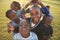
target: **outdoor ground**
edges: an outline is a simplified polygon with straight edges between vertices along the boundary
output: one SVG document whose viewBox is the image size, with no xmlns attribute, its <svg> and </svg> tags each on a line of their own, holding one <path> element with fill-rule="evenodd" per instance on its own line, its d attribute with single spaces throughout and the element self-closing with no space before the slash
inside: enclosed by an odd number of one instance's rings
<svg viewBox="0 0 60 40">
<path fill-rule="evenodd" d="M 41 0 L 45 5 L 49 5 L 51 7 L 50 10 L 53 16 L 54 16 L 54 21 L 53 19 L 52 26 L 54 31 L 52 32 L 54 32 L 53 35 L 53 37 L 49 40 L 60 40 L 60 0 Z M 11 37 L 12 34 L 7 32 L 7 23 L 10 21 L 7 17 L 6 19 L 5 13 L 9 8 L 12 1 L 13 0 L 0 0 L 0 40 L 11 40 L 12 38 L 11 39 L 12 35 Z M 15 0 L 21 3 L 23 7 L 28 1 L 29 0 L 27 0 Z"/>
</svg>

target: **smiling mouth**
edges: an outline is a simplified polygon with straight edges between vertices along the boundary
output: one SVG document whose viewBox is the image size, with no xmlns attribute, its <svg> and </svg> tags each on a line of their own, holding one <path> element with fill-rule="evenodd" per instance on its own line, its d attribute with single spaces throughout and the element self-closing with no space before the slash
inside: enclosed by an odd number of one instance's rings
<svg viewBox="0 0 60 40">
<path fill-rule="evenodd" d="M 21 29 L 24 31 L 26 31 L 26 29 Z"/>
</svg>

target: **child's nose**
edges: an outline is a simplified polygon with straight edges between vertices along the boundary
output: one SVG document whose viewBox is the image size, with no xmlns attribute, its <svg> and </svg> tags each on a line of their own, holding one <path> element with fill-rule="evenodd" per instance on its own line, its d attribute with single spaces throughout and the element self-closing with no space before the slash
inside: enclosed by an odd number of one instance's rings
<svg viewBox="0 0 60 40">
<path fill-rule="evenodd" d="M 23 28 L 26 28 L 25 24 L 24 26 L 23 24 Z"/>
</svg>

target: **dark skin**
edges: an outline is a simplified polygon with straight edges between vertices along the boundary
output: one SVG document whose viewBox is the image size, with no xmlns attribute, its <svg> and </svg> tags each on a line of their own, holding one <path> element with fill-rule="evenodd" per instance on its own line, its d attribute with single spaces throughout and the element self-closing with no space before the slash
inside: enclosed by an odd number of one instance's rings
<svg viewBox="0 0 60 40">
<path fill-rule="evenodd" d="M 9 15 L 9 19 L 14 21 L 14 22 L 18 24 L 20 21 L 17 15 L 15 14 L 17 13 L 11 12 Z M 14 28 L 12 24 L 10 23 L 8 23 L 8 32 L 13 32 L 14 30 Z"/>
<path fill-rule="evenodd" d="M 45 35 L 44 35 L 42 39 L 43 40 L 49 40 L 49 36 Z"/>
<path fill-rule="evenodd" d="M 32 4 L 37 3 L 38 0 L 31 0 L 31 3 L 34 3 Z"/>
<path fill-rule="evenodd" d="M 12 24 L 10 23 L 6 24 L 8 25 L 8 31 L 7 29 L 8 33 L 15 31 L 14 30 L 14 28 Z"/>
<path fill-rule="evenodd" d="M 15 10 L 16 11 L 21 9 L 21 7 L 19 3 L 17 2 L 13 2 L 10 6 L 11 10 Z"/>
<path fill-rule="evenodd" d="M 45 16 L 43 20 L 43 24 L 46 28 L 47 27 L 52 23 L 52 19 L 51 19 L 47 16 Z"/>
<path fill-rule="evenodd" d="M 31 17 L 33 23 L 36 24 L 40 21 L 41 15 L 41 13 L 37 12 L 39 11 L 34 8 L 33 7 L 31 11 L 30 9 L 30 13 Z"/>
<path fill-rule="evenodd" d="M 36 4 L 41 6 L 42 8 L 44 6 L 42 2 L 38 0 L 31 0 L 29 3 L 28 2 L 24 8 L 26 8 L 30 5 Z"/>
<path fill-rule="evenodd" d="M 9 13 L 9 19 L 12 20 L 18 24 L 20 20 L 19 19 L 16 13 L 12 12 L 11 13 L 10 15 Z"/>
<path fill-rule="evenodd" d="M 10 6 L 11 10 L 15 10 L 16 12 L 17 8 L 16 8 L 14 3 L 13 2 Z"/>
<path fill-rule="evenodd" d="M 19 25 L 19 32 L 21 33 L 22 37 L 26 38 L 30 36 L 30 24 L 26 21 L 22 21 L 24 22 L 20 22 Z"/>
<path fill-rule="evenodd" d="M 47 27 L 51 24 L 52 20 L 53 19 L 51 19 L 47 16 L 45 16 L 43 20 L 43 23 L 44 27 Z M 51 35 L 44 35 L 42 38 L 42 40 L 49 40 L 50 36 Z"/>
</svg>

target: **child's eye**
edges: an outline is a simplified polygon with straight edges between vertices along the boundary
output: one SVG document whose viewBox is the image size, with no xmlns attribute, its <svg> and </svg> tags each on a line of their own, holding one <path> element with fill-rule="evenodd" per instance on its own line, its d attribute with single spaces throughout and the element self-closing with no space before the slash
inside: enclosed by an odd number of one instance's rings
<svg viewBox="0 0 60 40">
<path fill-rule="evenodd" d="M 24 25 L 19 25 L 22 26 Z"/>
<path fill-rule="evenodd" d="M 26 25 L 24 26 L 28 26 L 30 25 Z"/>
<path fill-rule="evenodd" d="M 35 14 L 31 13 L 32 16 Z"/>
</svg>

